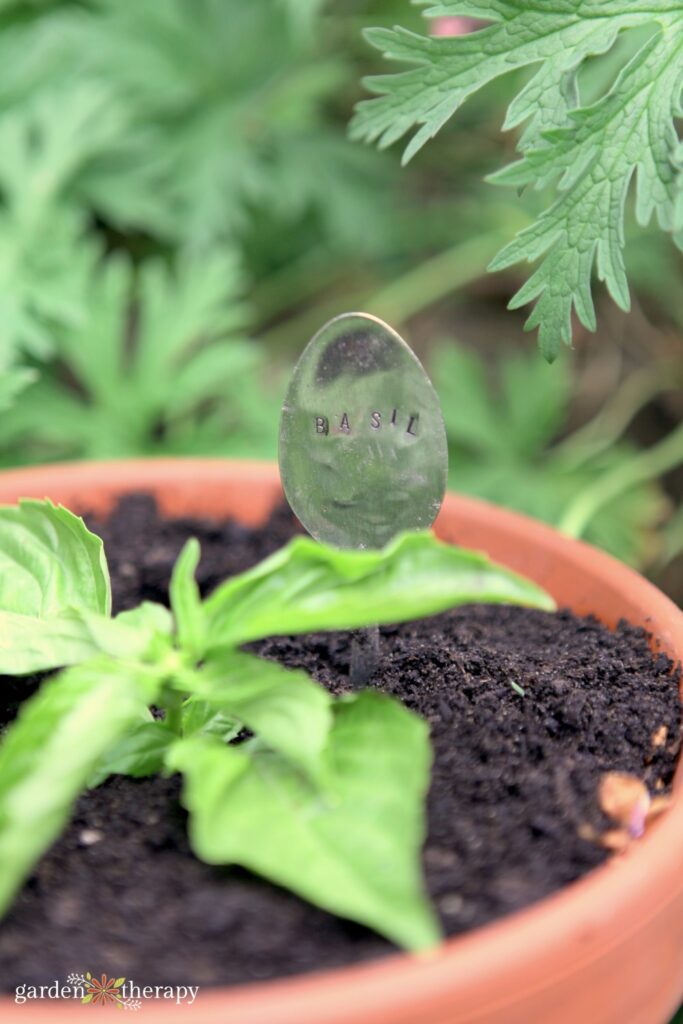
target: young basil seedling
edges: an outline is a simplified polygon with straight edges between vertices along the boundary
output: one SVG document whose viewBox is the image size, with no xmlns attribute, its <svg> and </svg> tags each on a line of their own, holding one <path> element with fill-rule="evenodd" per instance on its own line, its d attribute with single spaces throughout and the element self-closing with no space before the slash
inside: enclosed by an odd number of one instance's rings
<svg viewBox="0 0 683 1024">
<path fill-rule="evenodd" d="M 396 701 L 373 691 L 336 699 L 309 677 L 239 650 L 241 644 L 275 634 L 356 628 L 373 622 L 393 622 L 435 613 L 466 601 L 510 602 L 551 609 L 553 601 L 534 584 L 472 552 L 442 544 L 426 533 L 401 535 L 381 551 L 339 551 L 300 537 L 254 568 L 223 583 L 204 601 L 193 576 L 200 556 L 197 541 L 189 541 L 176 564 L 171 584 L 172 613 L 150 602 L 111 618 L 108 568 L 101 543 L 76 516 L 47 502 L 24 501 L 16 508 L 0 508 L 0 673 L 19 674 L 64 667 L 26 702 L 0 742 L 0 912 L 5 911 L 37 860 L 64 828 L 78 794 L 115 773 L 138 776 L 171 771 L 182 772 L 191 843 L 197 855 L 210 863 L 242 865 L 335 914 L 363 923 L 408 949 L 425 949 L 439 941 L 439 928 L 423 887 L 419 855 L 425 832 L 424 798 L 429 784 L 430 753 L 427 724 Z M 163 721 L 152 717 L 151 706 L 164 710 Z M 252 738 L 232 742 L 247 729 Z"/>
</svg>

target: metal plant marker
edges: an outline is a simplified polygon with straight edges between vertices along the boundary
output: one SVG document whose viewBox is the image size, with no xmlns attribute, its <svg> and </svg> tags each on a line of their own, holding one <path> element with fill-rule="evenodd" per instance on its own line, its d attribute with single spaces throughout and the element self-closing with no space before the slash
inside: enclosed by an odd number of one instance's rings
<svg viewBox="0 0 683 1024">
<path fill-rule="evenodd" d="M 380 319 L 364 313 L 347 313 L 330 320 L 309 342 L 294 370 L 283 405 L 279 439 L 279 460 L 282 483 L 290 506 L 308 532 L 316 539 L 341 548 L 381 548 L 401 531 L 429 529 L 439 512 L 446 486 L 448 460 L 446 435 L 438 397 L 419 360 L 401 337 Z M 379 652 L 379 627 L 357 631 L 351 650 L 351 681 L 356 686 L 364 684 L 376 669 Z"/>
</svg>

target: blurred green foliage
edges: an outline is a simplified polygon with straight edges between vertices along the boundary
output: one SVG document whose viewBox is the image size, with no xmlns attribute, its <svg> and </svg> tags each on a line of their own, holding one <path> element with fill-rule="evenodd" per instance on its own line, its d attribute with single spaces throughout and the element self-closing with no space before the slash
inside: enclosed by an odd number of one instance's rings
<svg viewBox="0 0 683 1024">
<path fill-rule="evenodd" d="M 361 38 L 368 25 L 425 30 L 422 13 L 401 0 L 0 0 L 0 464 L 9 465 L 58 459 L 168 453 L 275 457 L 280 400 L 293 359 L 326 318 L 357 307 L 384 317 L 417 344 L 438 384 L 449 430 L 453 486 L 558 523 L 579 522 L 579 532 L 636 565 L 664 559 L 681 548 L 680 514 L 664 537 L 657 527 L 667 503 L 635 446 L 620 439 L 633 416 L 622 416 L 633 376 L 626 372 L 613 413 L 577 432 L 572 402 L 578 371 L 569 359 L 549 368 L 506 336 L 479 358 L 463 345 L 432 346 L 435 339 L 460 335 L 458 310 L 475 292 L 494 309 L 521 283 L 514 271 L 497 280 L 498 293 L 482 293 L 486 266 L 507 238 L 534 222 L 549 201 L 548 189 L 493 193 L 482 181 L 512 149 L 499 134 L 510 86 L 520 90 L 529 76 L 520 70 L 474 94 L 451 125 L 403 171 L 393 157 L 349 141 L 346 127 L 365 75 L 379 73 L 384 62 Z M 681 327 L 680 269 L 662 235 L 652 230 L 629 247 L 629 276 L 637 291 Z M 583 95 L 597 97 L 641 40 L 625 35 L 604 61 L 589 61 L 580 73 Z M 670 449 L 653 466 L 676 462 Z"/>
<path fill-rule="evenodd" d="M 261 415 L 264 393 L 254 394 L 259 357 L 258 349 L 243 338 L 245 308 L 236 298 L 240 283 L 234 256 L 216 251 L 200 256 L 188 251 L 180 253 L 172 268 L 158 258 L 146 260 L 136 273 L 128 255 L 117 253 L 94 264 L 77 325 L 55 336 L 56 371 L 41 375 L 3 418 L 2 434 L 5 445 L 19 448 L 39 460 L 75 457 L 103 458 L 139 454 L 168 453 L 241 454 L 233 443 L 247 433 L 253 452 L 266 455 L 272 451 L 273 417 Z"/>
<path fill-rule="evenodd" d="M 449 344 L 438 349 L 434 362 L 435 381 L 441 397 L 449 444 L 451 488 L 505 505 L 557 526 L 562 524 L 569 508 L 611 472 L 631 463 L 634 447 L 626 442 L 602 443 L 613 434 L 606 421 L 566 434 L 573 381 L 571 365 L 566 362 L 550 366 L 531 353 L 502 354 L 492 377 L 480 356 Z M 633 484 L 628 482 L 615 496 L 598 507 L 586 524 L 583 536 L 630 564 L 641 565 L 651 560 L 658 548 L 656 532 L 668 507 L 660 488 L 649 479 Z M 619 403 L 615 403 L 611 414 L 618 432 Z"/>
</svg>

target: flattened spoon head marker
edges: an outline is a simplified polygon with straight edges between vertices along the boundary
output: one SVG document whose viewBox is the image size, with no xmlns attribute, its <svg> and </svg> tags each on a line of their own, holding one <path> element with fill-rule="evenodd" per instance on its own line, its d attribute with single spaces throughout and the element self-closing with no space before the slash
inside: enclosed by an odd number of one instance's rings
<svg viewBox="0 0 683 1024">
<path fill-rule="evenodd" d="M 420 362 L 404 340 L 386 323 L 366 313 L 347 313 L 330 320 L 312 338 L 295 367 L 283 405 L 279 438 L 279 463 L 283 487 L 292 510 L 313 538 L 343 549 L 374 549 L 382 547 L 401 531 L 428 529 L 436 518 L 445 492 L 448 463 L 446 434 L 438 397 Z M 377 626 L 360 632 L 351 657 L 353 683 L 360 686 L 375 670 L 379 643 Z"/>
</svg>

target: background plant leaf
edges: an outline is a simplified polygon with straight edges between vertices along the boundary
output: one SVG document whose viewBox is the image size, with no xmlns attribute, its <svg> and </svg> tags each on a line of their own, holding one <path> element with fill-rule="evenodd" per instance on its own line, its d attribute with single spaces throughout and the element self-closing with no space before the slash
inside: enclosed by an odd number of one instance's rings
<svg viewBox="0 0 683 1024">
<path fill-rule="evenodd" d="M 234 254 L 227 249 L 206 254 L 181 252 L 174 261 L 148 260 L 138 273 L 130 259 L 119 254 L 103 259 L 97 246 L 89 246 L 88 288 L 82 300 L 79 322 L 68 331 L 53 335 L 53 352 L 61 365 L 69 366 L 69 374 L 47 373 L 24 390 L 22 401 L 4 415 L 2 429 L 4 445 L 24 445 L 44 458 L 83 456 L 98 458 L 175 451 L 182 453 L 187 436 L 193 437 L 197 452 L 228 454 L 242 445 L 242 454 L 262 455 L 272 450 L 276 433 L 276 407 L 258 383 L 264 363 L 263 353 L 243 335 L 247 313 L 239 298 L 241 279 Z"/>
<path fill-rule="evenodd" d="M 429 17 L 464 15 L 490 19 L 488 26 L 450 39 L 427 38 L 400 28 L 369 30 L 366 38 L 387 57 L 412 66 L 409 71 L 367 79 L 366 85 L 379 96 L 359 104 L 351 127 L 352 135 L 388 146 L 416 127 L 417 131 L 404 152 L 407 161 L 431 138 L 473 93 L 514 68 L 533 67 L 533 74 L 510 104 L 504 127 L 527 125 L 519 143 L 523 158 L 494 177 L 499 184 L 544 186 L 557 180 L 558 199 L 493 260 L 490 269 L 499 270 L 521 261 L 541 260 L 539 267 L 509 303 L 512 308 L 537 300 L 526 328 L 539 327 L 539 346 L 548 360 L 555 358 L 562 344 L 571 342 L 571 310 L 588 329 L 596 329 L 590 281 L 594 266 L 616 303 L 627 310 L 629 295 L 622 254 L 624 239 L 624 207 L 631 180 L 637 178 L 636 214 L 643 226 L 655 215 L 663 230 L 676 231 L 678 198 L 675 159 L 678 141 L 673 119 L 679 116 L 683 81 L 683 25 L 678 4 L 665 0 L 561 0 L 529 5 L 519 0 L 497 0 L 490 4 L 461 0 L 438 3 L 427 2 Z M 651 35 L 624 64 L 615 81 L 606 79 L 604 94 L 582 106 L 577 73 L 588 60 L 611 50 L 621 32 L 652 26 Z"/>
<path fill-rule="evenodd" d="M 449 486 L 454 490 L 509 507 L 558 527 L 572 502 L 614 468 L 628 465 L 636 453 L 632 445 L 618 437 L 609 438 L 604 427 L 592 433 L 592 441 L 583 448 L 582 431 L 568 434 L 574 369 L 567 361 L 549 366 L 533 353 L 513 352 L 501 354 L 495 368 L 487 366 L 485 357 L 454 343 L 442 343 L 432 355 L 433 380 L 440 396 L 449 444 Z M 655 482 L 629 486 L 590 518 L 583 537 L 636 567 L 651 559 L 657 548 L 656 531 L 667 510 L 666 498 Z"/>
</svg>

